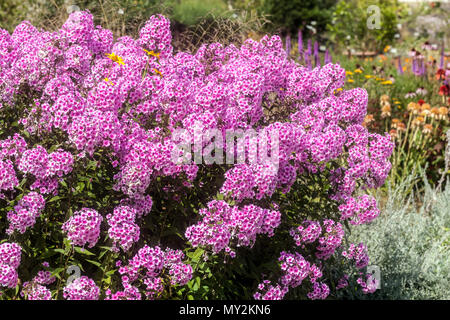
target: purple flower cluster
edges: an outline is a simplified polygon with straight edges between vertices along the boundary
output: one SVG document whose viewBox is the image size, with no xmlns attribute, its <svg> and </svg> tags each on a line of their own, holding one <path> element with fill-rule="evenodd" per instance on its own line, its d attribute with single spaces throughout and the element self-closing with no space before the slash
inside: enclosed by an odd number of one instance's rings
<svg viewBox="0 0 450 320">
<path fill-rule="evenodd" d="M 350 246 L 347 250 L 342 252 L 343 256 L 350 260 L 355 260 L 355 266 L 359 269 L 363 268 L 367 266 L 369 262 L 369 259 L 366 246 L 362 243 L 358 244 L 359 245 L 351 244 Z"/>
<path fill-rule="evenodd" d="M 13 190 L 19 183 L 14 167 L 14 163 L 18 160 L 27 147 L 25 140 L 19 134 L 14 134 L 14 137 L 9 137 L 4 140 L 0 140 L 0 198 L 6 198 L 2 191 Z"/>
<path fill-rule="evenodd" d="M 265 280 L 260 284 L 258 286 L 258 291 L 254 294 L 254 298 L 260 300 L 279 300 L 283 298 L 290 288 L 295 288 L 301 285 L 306 278 L 312 284 L 313 290 L 307 294 L 308 298 L 313 299 L 325 299 L 330 293 L 329 287 L 324 283 L 316 282 L 323 275 L 320 267 L 307 261 L 302 255 L 297 252 L 293 253 L 282 251 L 279 258 L 280 267 L 282 274 L 275 286 L 271 285 L 269 280 Z"/>
<path fill-rule="evenodd" d="M 103 218 L 96 210 L 87 208 L 83 208 L 83 209 L 74 213 L 62 226 L 62 230 L 66 232 L 69 240 L 71 240 L 72 244 L 84 247 L 87 243 L 89 248 L 92 248 L 97 242 L 100 236 L 100 226 Z"/>
<path fill-rule="evenodd" d="M 299 226 L 295 229 L 291 229 L 290 234 L 293 238 L 296 243 L 297 246 L 301 246 L 303 242 L 304 243 L 313 243 L 319 237 L 322 232 L 322 229 L 319 222 L 315 221 L 310 221 L 308 220 L 303 222 L 303 224 Z"/>
<path fill-rule="evenodd" d="M 282 300 L 288 291 L 288 288 L 282 286 L 278 284 L 274 286 L 274 285 L 270 284 L 270 280 L 264 280 L 263 282 L 258 285 L 258 292 L 256 292 L 253 296 L 255 300 Z"/>
<path fill-rule="evenodd" d="M 0 286 L 11 288 L 15 288 L 17 284 L 18 280 L 18 275 L 17 270 L 20 264 L 21 258 L 21 252 L 22 248 L 16 243 L 3 242 L 5 243 L 0 244 Z"/>
<path fill-rule="evenodd" d="M 58 179 L 72 171 L 72 166 L 74 162 L 72 154 L 61 149 L 56 150 L 50 154 L 48 154 L 45 148 L 39 145 L 38 144 L 35 148 L 24 151 L 19 163 L 18 168 L 24 173 L 28 173 L 34 176 L 36 180 L 30 188 L 33 189 L 39 189 L 42 194 L 53 192 L 55 191 L 58 185 Z"/>
<path fill-rule="evenodd" d="M 69 300 L 99 300 L 100 290 L 93 280 L 85 276 L 80 276 L 82 277 L 77 278 L 65 287 L 64 288 L 63 295 L 64 299 Z"/>
<path fill-rule="evenodd" d="M 335 251 L 341 244 L 343 240 L 344 236 L 344 230 L 341 224 L 330 219 L 323 220 L 323 236 L 318 239 L 318 243 L 316 255 L 318 259 L 328 260 Z"/>
<path fill-rule="evenodd" d="M 147 298 L 154 299 L 164 291 L 164 285 L 162 277 L 163 270 L 167 270 L 171 285 L 185 285 L 192 277 L 192 267 L 181 262 L 185 255 L 179 250 L 173 250 L 168 248 L 164 251 L 157 247 L 150 247 L 146 245 L 138 251 L 136 255 L 128 261 L 128 265 L 120 268 L 119 271 L 122 277 L 122 283 L 125 291 L 115 293 L 111 298 L 127 298 L 140 299 L 140 294 L 137 288 L 133 283 L 136 285 L 141 281 L 145 288 L 145 294 Z"/>
<path fill-rule="evenodd" d="M 379 282 L 372 274 L 366 274 L 365 281 L 362 276 L 357 279 L 357 282 L 361 287 L 364 294 L 367 294 L 375 292 L 377 289 Z"/>
<path fill-rule="evenodd" d="M 274 230 L 280 223 L 281 219 L 281 215 L 279 211 L 266 209 L 253 205 L 248 205 L 241 208 L 229 206 L 225 201 L 220 201 L 214 200 L 208 203 L 208 208 L 200 209 L 199 213 L 202 217 L 201 221 L 195 225 L 189 227 L 186 231 L 185 235 L 194 247 L 203 246 L 210 248 L 215 254 L 225 249 L 230 249 L 233 244 L 237 246 L 247 246 L 252 247 L 258 234 L 265 234 L 270 237 L 274 234 Z"/>
<path fill-rule="evenodd" d="M 41 195 L 36 192 L 32 191 L 23 197 L 19 202 L 14 208 L 14 211 L 8 211 L 7 218 L 10 224 L 7 230 L 7 234 L 12 234 L 16 230 L 22 234 L 25 232 L 28 227 L 32 227 L 36 222 L 36 219 L 39 217 L 45 206 L 45 201 L 42 195 Z"/>
<path fill-rule="evenodd" d="M 51 300 L 51 291 L 47 288 L 44 286 L 37 283 L 31 282 L 26 282 L 23 284 L 23 288 L 21 294 L 21 295 L 26 297 L 27 300 Z"/>
<path fill-rule="evenodd" d="M 137 210 L 128 206 L 119 206 L 114 209 L 113 214 L 107 214 L 107 221 L 109 226 L 108 233 L 109 237 L 113 240 L 114 245 L 113 249 L 118 252 L 117 243 L 124 251 L 128 251 L 134 243 L 136 243 L 139 239 L 140 234 L 140 230 L 139 226 L 135 223 L 137 212 Z"/>
</svg>

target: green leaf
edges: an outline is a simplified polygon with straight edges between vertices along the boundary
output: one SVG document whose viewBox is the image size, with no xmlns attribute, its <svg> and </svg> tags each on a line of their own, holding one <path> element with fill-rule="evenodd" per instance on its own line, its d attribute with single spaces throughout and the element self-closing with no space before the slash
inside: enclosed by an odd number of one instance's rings
<svg viewBox="0 0 450 320">
<path fill-rule="evenodd" d="M 95 254 L 91 252 L 86 249 L 79 247 L 76 246 L 75 249 L 75 251 L 81 254 L 89 255 L 92 256 L 90 255 L 95 255 Z"/>
<path fill-rule="evenodd" d="M 86 259 L 85 261 L 86 261 L 100 268 L 101 268 L 101 263 L 100 263 L 96 261 Z"/>
<path fill-rule="evenodd" d="M 46 203 L 48 203 L 54 202 L 61 199 L 63 197 L 57 196 L 53 197 Z"/>
</svg>

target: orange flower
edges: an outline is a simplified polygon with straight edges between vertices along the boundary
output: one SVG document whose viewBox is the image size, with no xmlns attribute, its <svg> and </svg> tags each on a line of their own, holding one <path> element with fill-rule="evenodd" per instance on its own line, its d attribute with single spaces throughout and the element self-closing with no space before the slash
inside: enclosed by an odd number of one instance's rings
<svg viewBox="0 0 450 320">
<path fill-rule="evenodd" d="M 365 126 L 365 127 L 369 124 L 374 121 L 374 116 L 371 114 L 367 114 L 369 115 L 366 115 L 363 122 L 363 126 Z"/>
<path fill-rule="evenodd" d="M 430 124 L 425 124 L 423 128 L 423 133 L 426 134 L 430 134 L 432 132 L 433 128 L 434 127 Z"/>
<path fill-rule="evenodd" d="M 421 116 L 419 116 L 412 121 L 412 126 L 414 127 L 422 125 L 424 122 L 424 118 Z"/>
<path fill-rule="evenodd" d="M 392 128 L 389 132 L 390 136 L 395 139 L 395 137 L 396 139 L 398 135 L 397 130 L 393 129 Z"/>
<path fill-rule="evenodd" d="M 397 128 L 397 127 L 400 122 L 400 120 L 396 118 L 394 118 L 393 120 L 392 118 L 392 123 L 391 127 L 393 128 Z"/>
<path fill-rule="evenodd" d="M 406 131 L 406 125 L 402 122 L 401 122 L 397 124 L 397 130 L 400 131 L 404 131 L 402 132 Z"/>
<path fill-rule="evenodd" d="M 439 119 L 446 120 L 447 120 L 448 113 L 449 111 L 447 107 L 441 107 L 438 109 L 439 113 Z"/>
<path fill-rule="evenodd" d="M 432 107 L 430 111 L 431 113 L 431 118 L 438 118 L 440 113 L 439 114 L 439 109 L 437 107 L 433 107 L 433 109 Z"/>
<path fill-rule="evenodd" d="M 382 108 L 382 112 L 381 117 L 390 117 L 391 115 L 391 109 L 390 105 L 384 105 Z"/>
<path fill-rule="evenodd" d="M 413 111 L 417 110 L 420 106 L 416 103 L 414 102 L 410 102 L 407 106 L 407 110 L 409 111 Z"/>
</svg>

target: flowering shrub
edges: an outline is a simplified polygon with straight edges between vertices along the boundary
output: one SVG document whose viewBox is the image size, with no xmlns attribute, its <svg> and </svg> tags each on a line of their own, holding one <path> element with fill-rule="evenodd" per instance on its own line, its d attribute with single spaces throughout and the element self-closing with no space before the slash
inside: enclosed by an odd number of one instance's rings
<svg viewBox="0 0 450 320">
<path fill-rule="evenodd" d="M 72 13 L 61 29 L 54 32 L 40 31 L 25 20 L 11 33 L 0 30 L 0 156 L 2 177 L 0 181 L 0 233 L 4 235 L 0 255 L 2 298 L 16 297 L 15 288 L 29 299 L 87 299 L 248 298 L 265 299 L 296 298 L 325 299 L 341 287 L 344 274 L 337 266 L 348 261 L 359 270 L 369 263 L 363 246 L 344 248 L 345 229 L 350 225 L 368 224 L 379 214 L 374 197 L 364 194 L 365 189 L 380 187 L 388 175 L 393 144 L 389 135 L 370 134 L 363 124 L 368 97 L 364 89 L 341 90 L 345 79 L 345 70 L 333 63 L 309 70 L 288 57 L 278 36 L 265 36 L 259 42 L 249 39 L 240 48 L 216 43 L 202 45 L 195 54 L 173 51 L 168 19 L 160 15 L 151 17 L 140 31 L 139 39 L 124 36 L 114 40 L 111 31 L 94 25 L 92 16 L 88 11 Z M 234 145 L 219 138 L 195 141 L 199 135 L 206 136 L 211 128 L 222 132 L 254 129 L 270 136 L 266 141 L 271 148 L 278 146 L 276 162 L 209 163 L 205 156 L 212 146 L 249 158 L 261 152 L 252 148 L 252 142 L 265 141 L 261 136 L 245 138 L 235 152 Z M 181 141 L 173 133 L 184 129 L 184 139 L 204 161 L 173 162 Z M 359 282 L 363 291 L 368 283 Z"/>
</svg>

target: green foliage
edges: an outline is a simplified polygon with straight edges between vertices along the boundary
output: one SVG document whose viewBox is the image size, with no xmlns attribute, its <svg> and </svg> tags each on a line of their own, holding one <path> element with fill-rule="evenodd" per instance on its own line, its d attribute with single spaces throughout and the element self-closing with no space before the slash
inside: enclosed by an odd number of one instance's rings
<svg viewBox="0 0 450 320">
<path fill-rule="evenodd" d="M 337 44 L 349 46 L 363 51 L 372 50 L 379 51 L 392 42 L 397 31 L 397 12 L 403 8 L 396 1 L 376 0 L 350 0 L 348 1 L 341 1 L 337 4 L 332 16 L 331 22 L 327 27 L 330 33 L 331 40 Z M 380 28 L 369 29 L 367 25 L 370 18 L 374 15 L 373 11 L 367 10 L 372 5 L 377 6 L 380 10 Z"/>
<path fill-rule="evenodd" d="M 199 22 L 202 18 L 210 15 L 215 16 L 226 16 L 227 8 L 224 2 L 220 0 L 183 0 L 185 1 L 175 2 L 173 6 L 173 11 L 171 18 L 181 23 L 188 25 L 193 25 Z"/>
<path fill-rule="evenodd" d="M 417 177 L 411 176 L 400 184 L 394 187 L 389 187 L 386 204 L 380 216 L 369 225 L 352 228 L 352 233 L 349 240 L 355 243 L 363 242 L 367 243 L 369 255 L 371 258 L 370 265 L 375 265 L 379 267 L 381 272 L 381 288 L 371 295 L 354 294 L 351 290 L 346 290 L 341 297 L 359 299 L 450 299 L 450 293 L 450 221 L 450 186 L 441 192 L 430 187 L 422 172 L 422 178 L 426 187 L 424 194 L 407 195 Z M 384 199 L 380 194 L 379 199 Z"/>
<path fill-rule="evenodd" d="M 336 2 L 336 0 L 325 0 L 321 1 L 309 0 L 261 0 L 261 6 L 260 10 L 262 14 L 267 14 L 275 26 L 293 34 L 297 33 L 298 28 L 304 27 L 314 21 L 316 30 L 320 33 L 325 30 L 326 26 L 331 20 L 332 9 Z"/>
</svg>

